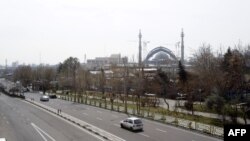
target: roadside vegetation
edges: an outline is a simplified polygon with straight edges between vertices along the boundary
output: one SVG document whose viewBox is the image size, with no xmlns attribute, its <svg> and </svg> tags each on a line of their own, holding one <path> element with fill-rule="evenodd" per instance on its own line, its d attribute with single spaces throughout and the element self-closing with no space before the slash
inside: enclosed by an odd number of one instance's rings
<svg viewBox="0 0 250 141">
<path fill-rule="evenodd" d="M 41 65 L 37 67 L 32 67 L 28 65 L 19 66 L 14 72 L 12 80 L 15 82 L 20 81 L 24 87 L 31 87 L 36 91 L 59 93 L 66 100 L 82 103 L 94 99 L 97 104 L 100 100 L 104 107 L 110 106 L 114 108 L 121 104 L 124 108 L 124 112 L 128 113 L 129 110 L 133 109 L 135 113 L 140 113 L 149 109 L 153 113 L 163 112 L 164 114 L 211 124 L 220 126 L 226 123 L 238 123 L 237 118 L 242 117 L 247 125 L 247 118 L 250 118 L 250 46 L 237 45 L 234 49 L 229 47 L 225 53 L 219 52 L 215 53 L 209 45 L 203 44 L 193 55 L 188 63 L 178 62 L 178 67 L 171 69 L 158 68 L 157 70 L 150 72 L 146 70 L 146 66 L 141 66 L 131 65 L 124 63 L 121 67 L 113 63 L 108 69 L 104 68 L 96 70 L 90 70 L 80 63 L 78 58 L 70 57 L 55 66 Z M 183 106 L 186 110 L 191 111 L 191 115 L 184 114 L 169 110 L 169 104 L 166 99 L 178 99 L 180 94 L 183 94 L 186 101 Z M 195 116 L 194 111 L 214 113 L 221 115 L 221 119 L 211 119 L 204 117 Z M 159 107 L 159 98 L 163 98 L 168 108 L 164 109 Z M 226 120 L 225 116 L 230 116 L 230 121 Z"/>
</svg>

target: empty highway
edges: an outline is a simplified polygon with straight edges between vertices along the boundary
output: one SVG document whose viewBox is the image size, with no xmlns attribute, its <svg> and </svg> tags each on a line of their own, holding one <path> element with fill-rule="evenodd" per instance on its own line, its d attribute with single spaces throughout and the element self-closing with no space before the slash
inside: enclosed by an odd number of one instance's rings
<svg viewBox="0 0 250 141">
<path fill-rule="evenodd" d="M 0 98 L 0 138 L 5 138 L 9 141 L 84 141 L 99 141 L 103 139 L 91 133 L 87 132 L 75 125 L 64 120 L 59 118 L 56 116 L 38 108 L 24 101 L 16 98 L 9 97 L 1 93 Z"/>
</svg>

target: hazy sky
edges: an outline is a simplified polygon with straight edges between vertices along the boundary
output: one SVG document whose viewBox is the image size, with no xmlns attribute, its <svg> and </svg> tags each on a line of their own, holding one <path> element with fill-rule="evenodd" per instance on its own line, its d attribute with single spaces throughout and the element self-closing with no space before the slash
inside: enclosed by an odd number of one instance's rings
<svg viewBox="0 0 250 141">
<path fill-rule="evenodd" d="M 244 44 L 250 44 L 250 0 L 0 0 L 0 64 L 4 65 L 7 58 L 9 64 L 14 61 L 27 64 L 40 63 L 56 64 L 63 61 L 70 56 L 77 57 L 83 62 L 85 53 L 88 59 L 100 56 L 109 56 L 113 53 L 121 53 L 122 56 L 128 56 L 130 60 L 133 55 L 137 61 L 138 54 L 138 30 L 142 29 L 143 41 L 151 41 L 147 46 L 147 52 L 160 45 L 167 47 L 176 53 L 176 48 L 174 44 L 180 40 L 180 33 L 182 28 L 184 28 L 186 56 L 190 56 L 203 42 L 211 44 L 214 50 L 218 49 L 221 45 L 225 48 L 229 46 L 233 46 L 240 41 Z"/>
</svg>

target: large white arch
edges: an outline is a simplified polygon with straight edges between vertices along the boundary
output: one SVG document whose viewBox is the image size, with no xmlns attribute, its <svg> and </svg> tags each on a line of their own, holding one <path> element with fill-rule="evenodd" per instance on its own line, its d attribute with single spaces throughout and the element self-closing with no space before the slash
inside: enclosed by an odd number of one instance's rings
<svg viewBox="0 0 250 141">
<path fill-rule="evenodd" d="M 169 54 L 171 58 L 172 58 L 176 61 L 178 61 L 177 57 L 174 55 L 172 51 L 165 47 L 160 46 L 158 47 L 157 47 L 150 51 L 147 55 L 144 61 L 144 63 L 146 63 L 147 64 L 150 58 L 154 55 L 159 52 L 163 52 Z"/>
</svg>

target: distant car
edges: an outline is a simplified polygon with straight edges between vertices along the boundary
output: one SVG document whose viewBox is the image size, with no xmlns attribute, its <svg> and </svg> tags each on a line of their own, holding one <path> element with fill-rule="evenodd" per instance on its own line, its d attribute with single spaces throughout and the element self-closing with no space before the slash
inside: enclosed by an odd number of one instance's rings
<svg viewBox="0 0 250 141">
<path fill-rule="evenodd" d="M 49 101 L 49 96 L 45 95 L 44 95 L 40 97 L 40 101 Z"/>
<path fill-rule="evenodd" d="M 58 97 L 54 94 L 50 95 L 49 94 L 49 98 L 54 99 Z"/>
<path fill-rule="evenodd" d="M 130 117 L 124 120 L 120 121 L 120 124 L 121 128 L 126 128 L 132 130 L 132 131 L 137 130 L 143 130 L 143 124 L 141 119 L 136 117 Z"/>
</svg>

